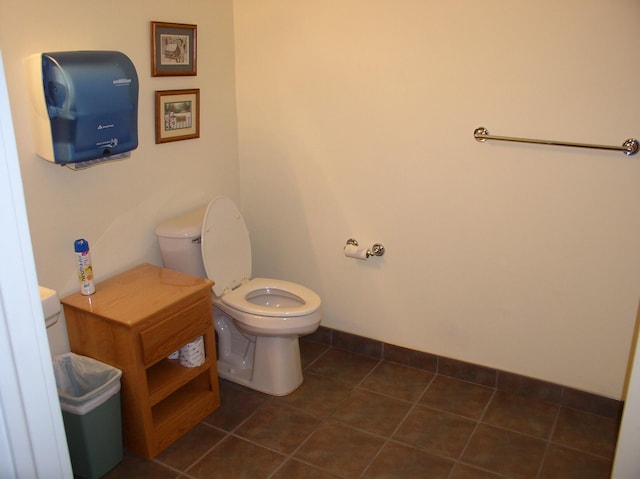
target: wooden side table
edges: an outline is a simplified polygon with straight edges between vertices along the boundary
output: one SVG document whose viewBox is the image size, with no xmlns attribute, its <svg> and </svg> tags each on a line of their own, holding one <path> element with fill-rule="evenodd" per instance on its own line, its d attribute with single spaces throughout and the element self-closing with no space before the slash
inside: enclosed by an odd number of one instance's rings
<svg viewBox="0 0 640 479">
<path fill-rule="evenodd" d="M 75 353 L 93 358 L 122 370 L 121 395 L 124 445 L 128 450 L 149 459 L 155 456 L 215 410 L 220 404 L 211 296 L 212 281 L 148 264 L 144 264 L 96 284 L 96 293 L 87 297 L 77 292 L 62 299 L 71 349 Z M 166 358 L 173 352 L 201 336 L 204 340 L 205 358 L 203 365 L 195 367 L 183 367 L 177 359 Z"/>
</svg>

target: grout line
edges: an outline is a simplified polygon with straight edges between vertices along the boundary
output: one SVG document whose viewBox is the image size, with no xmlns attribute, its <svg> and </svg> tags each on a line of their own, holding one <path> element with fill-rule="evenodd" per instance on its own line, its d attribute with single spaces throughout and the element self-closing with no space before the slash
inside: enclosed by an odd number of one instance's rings
<svg viewBox="0 0 640 479">
<path fill-rule="evenodd" d="M 221 439 L 199 456 L 191 463 L 186 466 L 182 469 L 179 469 L 169 464 L 164 462 L 156 457 L 151 460 L 151 461 L 178 472 L 182 475 L 187 475 L 190 479 L 192 476 L 187 471 L 200 461 L 207 455 L 213 451 L 214 449 L 231 435 L 231 433 L 217 427 L 201 421 L 198 425 L 202 425 L 209 428 L 214 429 L 225 434 Z"/>
<path fill-rule="evenodd" d="M 317 362 L 329 352 L 333 347 L 328 345 L 323 345 L 327 348 L 319 354 L 319 355 L 303 368 L 303 372 L 307 370 L 314 364 Z"/>
<path fill-rule="evenodd" d="M 265 479 L 270 479 L 276 475 L 289 461 L 296 461 L 302 463 L 314 469 L 329 473 L 333 475 L 337 475 L 342 478 L 345 477 L 339 473 L 332 472 L 317 465 L 295 456 L 296 453 L 301 450 L 304 446 L 322 426 L 330 422 L 331 418 L 323 418 L 318 425 L 308 436 L 305 440 L 304 440 L 288 454 L 270 448 L 264 445 L 257 443 L 245 438 L 242 438 L 254 444 L 285 456 L 283 462 Z"/>
<path fill-rule="evenodd" d="M 433 374 L 425 386 L 421 394 L 420 393 L 414 401 L 408 401 L 411 405 L 407 412 L 394 429 L 388 436 L 384 438 L 385 440 L 377 452 L 372 458 L 368 465 L 364 469 L 359 477 L 360 478 L 364 478 L 366 474 L 376 460 L 387 445 L 392 442 L 408 447 L 414 447 L 393 439 L 393 437 L 405 422 L 406 420 L 420 403 L 420 401 L 435 379 L 438 374 Z M 365 388 L 361 388 L 367 391 L 370 391 Z M 384 396 L 388 398 L 393 396 Z M 382 362 L 386 360 L 381 360 Z M 419 448 L 414 448 L 419 450 Z"/>
<path fill-rule="evenodd" d="M 356 384 L 354 389 L 359 388 L 374 372 L 383 362 L 383 360 L 382 359 L 378 359 L 376 365 L 372 367 L 370 371 Z M 373 358 L 371 359 L 376 359 L 374 358 Z"/>
<path fill-rule="evenodd" d="M 177 473 L 176 479 L 186 474 L 185 470 L 192 466 L 198 461 L 196 461 L 188 466 L 183 470 L 181 470 L 175 467 L 165 463 L 161 461 L 156 458 L 154 458 L 149 461 L 156 464 L 157 464 L 172 471 Z M 193 476 L 187 476 L 190 478 Z M 74 477 L 76 477 L 75 474 Z"/>
<path fill-rule="evenodd" d="M 456 468 L 455 465 L 460 464 L 466 464 L 461 460 L 464 454 L 468 448 L 480 425 L 488 410 L 495 397 L 497 390 L 496 388 L 492 388 L 493 390 L 491 396 L 485 405 L 479 417 L 475 421 L 476 423 L 465 444 L 461 450 L 450 473 L 449 478 L 451 478 Z M 497 474 L 494 470 L 490 472 Z"/>
<path fill-rule="evenodd" d="M 550 447 L 552 443 L 552 439 L 556 429 L 562 407 L 558 407 L 550 432 L 547 439 L 545 449 L 542 456 L 536 476 L 536 478 L 540 478 L 547 455 Z"/>
</svg>

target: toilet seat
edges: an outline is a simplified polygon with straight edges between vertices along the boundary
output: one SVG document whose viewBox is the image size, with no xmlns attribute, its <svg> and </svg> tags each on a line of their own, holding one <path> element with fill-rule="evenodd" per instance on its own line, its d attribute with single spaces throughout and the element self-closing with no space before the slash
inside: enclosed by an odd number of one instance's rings
<svg viewBox="0 0 640 479">
<path fill-rule="evenodd" d="M 253 315 L 276 318 L 299 317 L 309 315 L 319 310 L 321 303 L 320 297 L 313 291 L 301 285 L 283 280 L 260 278 L 251 279 L 251 248 L 248 230 L 241 214 L 234 203 L 229 198 L 220 196 L 212 200 L 206 210 L 201 233 L 201 244 L 202 256 L 207 277 L 215 281 L 213 291 L 221 303 L 236 310 Z M 289 297 L 292 301 L 274 304 L 259 304 L 251 299 L 256 295 L 276 297 L 280 296 Z M 279 300 L 275 299 L 266 303 L 274 303 Z"/>
<path fill-rule="evenodd" d="M 224 294 L 221 298 L 222 303 L 237 310 L 256 315 L 271 317 L 295 317 L 308 315 L 318 310 L 321 304 L 320 297 L 313 291 L 301 285 L 283 280 L 260 278 L 255 278 L 233 290 Z M 260 304 L 250 299 L 255 295 L 272 296 L 274 304 Z M 283 297 L 285 304 L 275 303 Z"/>
<path fill-rule="evenodd" d="M 236 206 L 229 198 L 220 196 L 213 199 L 207 207 L 202 225 L 201 240 L 201 248 L 204 267 L 208 278 L 212 278 L 215 282 L 213 289 L 216 296 L 220 297 L 224 294 L 236 288 L 251 278 L 251 248 L 248 231 L 243 218 Z"/>
</svg>

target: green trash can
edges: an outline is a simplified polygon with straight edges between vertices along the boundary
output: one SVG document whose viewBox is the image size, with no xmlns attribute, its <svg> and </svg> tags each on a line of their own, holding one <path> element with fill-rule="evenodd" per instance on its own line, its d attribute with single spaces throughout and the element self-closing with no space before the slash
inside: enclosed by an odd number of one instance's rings
<svg viewBox="0 0 640 479">
<path fill-rule="evenodd" d="M 75 476 L 87 479 L 99 479 L 121 462 L 123 457 L 122 428 L 120 398 L 120 381 L 122 372 L 118 369 L 94 359 L 72 353 L 69 353 L 53 357 L 54 371 L 73 471 Z"/>
</svg>

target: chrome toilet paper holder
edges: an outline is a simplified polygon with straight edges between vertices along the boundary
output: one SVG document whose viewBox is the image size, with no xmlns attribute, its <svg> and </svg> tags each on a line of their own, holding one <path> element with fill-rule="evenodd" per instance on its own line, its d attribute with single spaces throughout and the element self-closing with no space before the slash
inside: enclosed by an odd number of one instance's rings
<svg viewBox="0 0 640 479">
<path fill-rule="evenodd" d="M 379 243 L 375 243 L 371 248 L 366 251 L 366 257 L 376 256 L 380 256 L 384 255 L 385 249 L 383 245 Z M 346 245 L 359 246 L 358 240 L 351 238 L 347 240 Z"/>
</svg>

